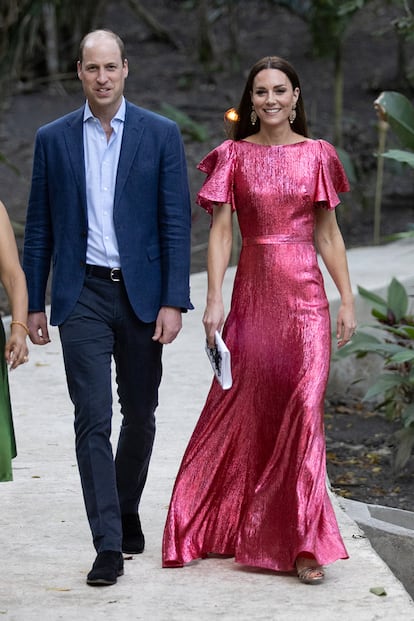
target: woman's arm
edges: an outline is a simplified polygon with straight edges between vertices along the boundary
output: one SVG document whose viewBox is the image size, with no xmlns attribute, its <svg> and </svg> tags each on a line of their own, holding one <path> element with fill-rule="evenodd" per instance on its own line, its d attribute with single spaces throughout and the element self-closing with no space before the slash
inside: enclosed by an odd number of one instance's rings
<svg viewBox="0 0 414 621">
<path fill-rule="evenodd" d="M 209 347 L 214 347 L 214 334 L 216 330 L 220 331 L 224 322 L 224 307 L 222 295 L 222 286 L 224 277 L 230 258 L 232 246 L 232 208 L 230 204 L 218 204 L 213 208 L 212 224 L 209 237 L 207 262 L 208 280 L 207 302 L 203 318 L 203 322 Z"/>
<path fill-rule="evenodd" d="M 356 325 L 354 306 L 354 300 L 350 280 L 345 247 L 342 235 L 339 229 L 334 211 L 328 211 L 322 208 L 316 208 L 315 242 L 318 250 L 337 288 L 341 298 L 341 304 L 338 313 L 336 325 L 336 337 L 338 341 L 338 347 L 342 346 L 350 340 L 355 331 Z"/>
<path fill-rule="evenodd" d="M 27 318 L 28 300 L 25 276 L 20 264 L 13 230 L 6 209 L 0 200 L 0 279 L 7 293 L 11 309 L 12 322 L 11 329 L 11 334 L 6 344 L 5 351 L 5 356 L 7 361 L 11 368 L 15 368 L 27 360 L 28 350 L 26 342 L 27 330 Z"/>
</svg>

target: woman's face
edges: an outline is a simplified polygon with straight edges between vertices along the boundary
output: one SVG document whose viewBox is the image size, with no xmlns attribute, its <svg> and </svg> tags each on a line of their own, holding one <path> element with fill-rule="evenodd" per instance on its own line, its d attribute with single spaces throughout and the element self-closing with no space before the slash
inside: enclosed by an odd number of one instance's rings
<svg viewBox="0 0 414 621">
<path fill-rule="evenodd" d="M 259 71 L 254 79 L 251 94 L 251 101 L 262 126 L 274 127 L 289 123 L 289 116 L 299 97 L 299 88 L 293 89 L 292 84 L 285 73 L 277 69 L 270 68 Z"/>
</svg>

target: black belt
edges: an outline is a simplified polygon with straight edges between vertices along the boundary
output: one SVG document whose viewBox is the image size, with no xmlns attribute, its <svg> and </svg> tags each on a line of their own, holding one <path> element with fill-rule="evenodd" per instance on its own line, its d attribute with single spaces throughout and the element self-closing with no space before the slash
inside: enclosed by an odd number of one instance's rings
<svg viewBox="0 0 414 621">
<path fill-rule="evenodd" d="M 86 264 L 86 274 L 99 278 L 112 281 L 113 282 L 122 282 L 122 273 L 120 268 L 113 268 L 101 266 Z"/>
</svg>

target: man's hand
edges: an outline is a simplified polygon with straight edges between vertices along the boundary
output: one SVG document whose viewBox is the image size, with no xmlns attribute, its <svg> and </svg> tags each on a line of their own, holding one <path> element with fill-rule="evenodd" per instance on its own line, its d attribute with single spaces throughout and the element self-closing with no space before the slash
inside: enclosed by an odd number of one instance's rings
<svg viewBox="0 0 414 621">
<path fill-rule="evenodd" d="M 156 324 L 154 334 L 152 338 L 154 341 L 158 341 L 162 344 L 169 344 L 176 338 L 182 327 L 182 316 L 180 308 L 170 307 L 161 307 L 156 320 Z"/>
<path fill-rule="evenodd" d="M 48 331 L 46 314 L 43 312 L 33 312 L 28 314 L 28 321 L 29 335 L 31 340 L 33 344 L 40 345 L 44 345 L 50 342 Z"/>
</svg>

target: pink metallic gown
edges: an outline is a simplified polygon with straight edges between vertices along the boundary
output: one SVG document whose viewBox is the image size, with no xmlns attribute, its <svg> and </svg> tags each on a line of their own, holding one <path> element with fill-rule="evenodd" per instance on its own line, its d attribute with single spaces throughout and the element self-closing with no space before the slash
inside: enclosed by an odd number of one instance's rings
<svg viewBox="0 0 414 621">
<path fill-rule="evenodd" d="M 296 558 L 303 553 L 313 555 L 321 565 L 348 557 L 326 489 L 325 443 L 323 423 L 323 404 L 329 369 L 331 344 L 329 309 L 314 244 L 314 221 L 316 208 L 332 209 L 339 203 L 338 192 L 349 190 L 345 174 L 333 147 L 323 140 L 311 140 L 285 146 L 270 146 L 227 140 L 207 155 L 198 167 L 208 175 L 196 201 L 210 212 L 214 202 L 231 204 L 237 212 L 243 243 L 235 280 L 230 311 L 222 333 L 232 355 L 233 387 L 225 392 L 214 379 L 207 400 L 183 458 L 176 481 L 165 527 L 163 543 L 163 567 L 177 567 L 211 553 L 234 556 L 238 563 L 281 571 L 293 571 Z"/>
</svg>

